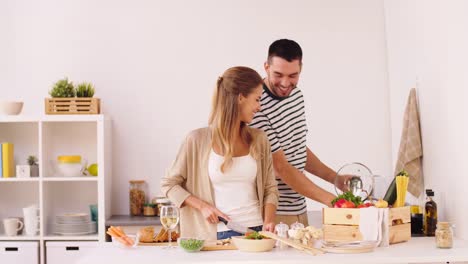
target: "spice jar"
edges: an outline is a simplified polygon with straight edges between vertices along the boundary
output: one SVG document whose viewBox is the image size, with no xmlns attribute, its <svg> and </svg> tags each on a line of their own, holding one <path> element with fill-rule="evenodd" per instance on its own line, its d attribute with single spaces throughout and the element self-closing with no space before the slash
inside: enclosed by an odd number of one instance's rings
<svg viewBox="0 0 468 264">
<path fill-rule="evenodd" d="M 156 205 L 152 203 L 146 203 L 144 204 L 143 215 L 146 216 L 155 216 L 156 214 Z"/>
<path fill-rule="evenodd" d="M 452 248 L 453 244 L 453 233 L 452 228 L 448 222 L 440 222 L 437 224 L 437 228 L 435 232 L 436 242 L 437 247 L 440 248 Z"/>
<path fill-rule="evenodd" d="M 131 180 L 133 181 L 129 181 L 129 187 L 130 215 L 133 216 L 138 216 L 143 214 L 143 206 L 145 202 L 145 181 L 143 180 Z"/>
<path fill-rule="evenodd" d="M 279 237 L 281 237 L 285 239 L 287 239 L 287 235 L 289 228 L 289 226 L 288 225 L 281 222 L 275 226 L 275 230 Z M 276 246 L 281 250 L 288 248 L 288 245 L 283 242 L 279 241 L 277 241 Z"/>
<path fill-rule="evenodd" d="M 159 216 L 160 216 L 161 208 L 162 206 L 167 205 L 171 205 L 171 201 L 167 198 L 161 198 L 163 197 L 155 199 L 156 207 L 157 207 L 156 210 L 156 215 Z"/>
</svg>

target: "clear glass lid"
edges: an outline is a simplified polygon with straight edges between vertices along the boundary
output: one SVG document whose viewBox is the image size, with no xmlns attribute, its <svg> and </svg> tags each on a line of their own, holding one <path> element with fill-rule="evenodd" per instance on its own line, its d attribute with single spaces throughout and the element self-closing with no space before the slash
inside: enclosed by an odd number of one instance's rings
<svg viewBox="0 0 468 264">
<path fill-rule="evenodd" d="M 343 166 L 337 171 L 337 175 L 334 182 L 335 190 L 338 195 L 344 192 L 350 191 L 356 196 L 360 196 L 364 201 L 371 194 L 375 183 L 374 176 L 368 167 L 360 163 L 355 162 Z"/>
</svg>

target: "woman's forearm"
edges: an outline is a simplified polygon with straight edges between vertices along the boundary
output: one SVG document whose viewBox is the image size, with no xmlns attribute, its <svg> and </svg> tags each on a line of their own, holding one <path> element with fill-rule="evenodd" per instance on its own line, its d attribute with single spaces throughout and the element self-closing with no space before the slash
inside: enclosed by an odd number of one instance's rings
<svg viewBox="0 0 468 264">
<path fill-rule="evenodd" d="M 270 203 L 266 203 L 264 207 L 264 222 L 267 223 L 271 222 L 275 222 L 276 211 L 276 207 L 275 205 Z"/>
<path fill-rule="evenodd" d="M 185 205 L 189 206 L 198 210 L 199 210 L 203 209 L 201 208 L 207 203 L 193 195 L 190 195 L 183 203 L 183 205 Z"/>
</svg>

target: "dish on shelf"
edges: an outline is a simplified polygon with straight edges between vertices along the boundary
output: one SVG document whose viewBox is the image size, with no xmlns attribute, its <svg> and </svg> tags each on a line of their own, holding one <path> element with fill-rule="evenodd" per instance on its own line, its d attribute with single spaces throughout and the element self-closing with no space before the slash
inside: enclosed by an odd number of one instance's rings
<svg viewBox="0 0 468 264">
<path fill-rule="evenodd" d="M 54 230 L 55 232 L 66 233 L 81 233 L 85 232 L 89 233 L 93 233 L 97 231 L 96 224 L 97 223 L 93 221 L 91 222 L 86 222 L 78 224 L 61 224 L 55 223 L 54 226 Z"/>
<path fill-rule="evenodd" d="M 57 215 L 56 215 L 55 219 L 57 224 L 75 224 L 86 223 L 90 221 L 90 217 L 89 214 L 83 213 L 65 213 L 67 214 Z"/>
<path fill-rule="evenodd" d="M 84 172 L 87 164 L 86 160 L 82 159 L 81 160 L 81 156 L 76 155 L 74 156 L 58 156 L 56 161 L 50 160 L 54 172 L 54 176 L 59 177 L 79 177 L 84 176 Z"/>
<path fill-rule="evenodd" d="M 52 232 L 55 234 L 67 236 L 77 236 L 88 235 L 96 233 L 96 231 L 92 232 L 79 232 L 75 233 L 61 232 Z"/>
<path fill-rule="evenodd" d="M 16 115 L 20 114 L 23 107 L 23 102 L 11 101 L 1 101 L 0 104 L 0 112 L 7 115 Z"/>
</svg>

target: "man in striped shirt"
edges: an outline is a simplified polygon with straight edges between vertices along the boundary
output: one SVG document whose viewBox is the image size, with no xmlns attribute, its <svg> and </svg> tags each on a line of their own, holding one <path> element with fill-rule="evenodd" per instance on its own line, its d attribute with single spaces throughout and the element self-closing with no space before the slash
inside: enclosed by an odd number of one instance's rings
<svg viewBox="0 0 468 264">
<path fill-rule="evenodd" d="M 273 164 L 276 175 L 280 195 L 276 218 L 276 223 L 282 222 L 290 225 L 297 221 L 308 226 L 305 196 L 331 207 L 331 202 L 335 196 L 316 185 L 304 174 L 304 170 L 333 184 L 336 173 L 318 159 L 306 144 L 307 127 L 304 108 L 304 99 L 301 90 L 296 87 L 301 72 L 302 62 L 302 50 L 297 42 L 286 39 L 281 39 L 272 43 L 269 48 L 268 58 L 264 65 L 267 76 L 264 80 L 263 91 L 261 99 L 261 110 L 257 112 L 250 126 L 262 129 L 267 133 L 271 145 L 273 160 Z"/>
</svg>

